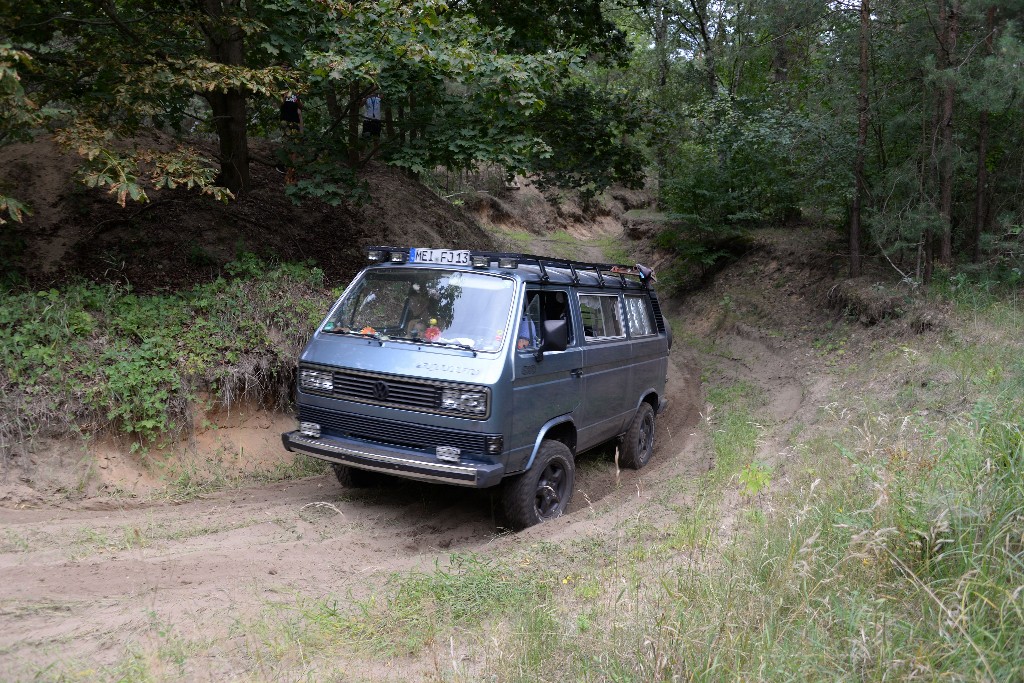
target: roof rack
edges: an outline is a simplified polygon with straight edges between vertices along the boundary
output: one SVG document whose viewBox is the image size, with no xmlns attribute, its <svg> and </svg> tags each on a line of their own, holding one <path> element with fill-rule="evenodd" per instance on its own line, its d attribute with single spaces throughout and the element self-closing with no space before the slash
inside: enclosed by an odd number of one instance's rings
<svg viewBox="0 0 1024 683">
<path fill-rule="evenodd" d="M 595 274 L 600 287 L 606 287 L 605 273 L 617 276 L 621 289 L 627 289 L 631 283 L 648 290 L 651 281 L 655 279 L 653 271 L 638 264 L 634 266 L 610 263 L 588 262 L 515 252 L 506 252 L 469 250 L 472 261 L 479 263 L 480 259 L 487 258 L 486 266 L 477 265 L 473 266 L 490 268 L 492 264 L 497 262 L 499 267 L 515 268 L 519 265 L 536 265 L 540 272 L 541 282 L 548 282 L 551 278 L 547 271 L 549 267 L 565 269 L 569 270 L 573 284 L 580 285 L 580 273 L 591 272 Z M 402 247 L 371 246 L 365 248 L 365 252 L 382 252 L 388 254 L 395 252 L 404 252 L 408 258 L 409 249 Z"/>
</svg>

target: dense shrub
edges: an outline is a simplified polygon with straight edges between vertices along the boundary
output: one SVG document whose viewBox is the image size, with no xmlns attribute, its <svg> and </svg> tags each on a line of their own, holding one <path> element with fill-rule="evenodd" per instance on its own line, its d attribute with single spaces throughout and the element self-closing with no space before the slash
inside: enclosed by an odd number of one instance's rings
<svg viewBox="0 0 1024 683">
<path fill-rule="evenodd" d="M 266 403 L 286 404 L 298 352 L 334 295 L 324 287 L 321 270 L 301 265 L 269 265 L 248 254 L 226 266 L 224 277 L 183 292 L 141 296 L 122 286 L 80 283 L 45 291 L 9 291 L 0 294 L 0 447 L 6 452 L 41 429 L 58 433 L 114 431 L 131 435 L 139 444 L 186 429 L 189 406 L 201 396 L 226 406 L 242 397 Z"/>
</svg>

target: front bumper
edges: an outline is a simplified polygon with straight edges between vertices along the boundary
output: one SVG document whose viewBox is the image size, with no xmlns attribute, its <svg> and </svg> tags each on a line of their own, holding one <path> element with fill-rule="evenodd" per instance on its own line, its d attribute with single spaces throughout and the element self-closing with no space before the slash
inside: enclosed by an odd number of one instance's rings
<svg viewBox="0 0 1024 683">
<path fill-rule="evenodd" d="M 479 488 L 486 488 L 498 484 L 504 473 L 504 465 L 469 461 L 458 463 L 446 463 L 433 460 L 416 451 L 394 447 L 386 447 L 366 442 L 330 436 L 315 438 L 308 437 L 295 430 L 282 435 L 283 447 L 290 452 L 301 452 L 330 462 L 407 478 Z"/>
</svg>

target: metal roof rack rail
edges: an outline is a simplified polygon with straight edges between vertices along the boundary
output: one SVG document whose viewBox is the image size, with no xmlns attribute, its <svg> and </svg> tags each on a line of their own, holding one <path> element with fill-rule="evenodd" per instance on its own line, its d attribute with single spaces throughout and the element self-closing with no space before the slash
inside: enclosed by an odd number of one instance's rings
<svg viewBox="0 0 1024 683">
<path fill-rule="evenodd" d="M 491 263 L 497 262 L 500 269 L 502 261 L 513 264 L 506 267 L 515 268 L 520 264 L 537 266 L 540 271 L 541 282 L 550 281 L 549 267 L 566 269 L 570 271 L 573 284 L 580 285 L 580 272 L 591 272 L 597 277 L 599 287 L 606 287 L 605 273 L 616 275 L 622 289 L 627 289 L 634 281 L 626 279 L 626 275 L 636 279 L 634 283 L 646 290 L 654 279 L 654 271 L 639 264 L 632 266 L 620 264 L 581 261 L 523 253 L 476 250 L 469 250 L 471 259 L 487 258 L 487 267 L 491 267 Z M 369 246 L 364 248 L 367 254 L 376 253 L 383 257 L 378 260 L 388 260 L 392 252 L 404 252 L 408 257 L 409 247 Z"/>
<path fill-rule="evenodd" d="M 518 264 L 535 265 L 539 268 L 542 280 L 546 282 L 550 277 L 547 271 L 549 267 L 569 269 L 573 284 L 580 285 L 580 272 L 592 272 L 598 280 L 599 286 L 606 287 L 605 273 L 616 275 L 622 289 L 628 288 L 631 281 L 625 278 L 629 276 L 636 278 L 635 283 L 647 289 L 653 277 L 653 271 L 638 265 L 632 266 L 620 264 L 582 261 L 514 252 L 496 252 L 471 250 L 471 256 L 488 258 L 490 263 L 502 259 L 514 259 Z"/>
</svg>

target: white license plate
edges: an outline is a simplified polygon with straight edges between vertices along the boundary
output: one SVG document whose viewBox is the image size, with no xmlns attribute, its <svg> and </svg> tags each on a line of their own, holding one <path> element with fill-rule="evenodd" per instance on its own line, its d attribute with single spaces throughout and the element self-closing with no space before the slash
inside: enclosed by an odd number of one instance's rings
<svg viewBox="0 0 1024 683">
<path fill-rule="evenodd" d="M 423 263 L 449 265 L 466 266 L 470 265 L 470 251 L 466 250 L 453 250 L 422 248 L 415 248 L 411 250 L 411 262 L 416 263 Z"/>
</svg>

